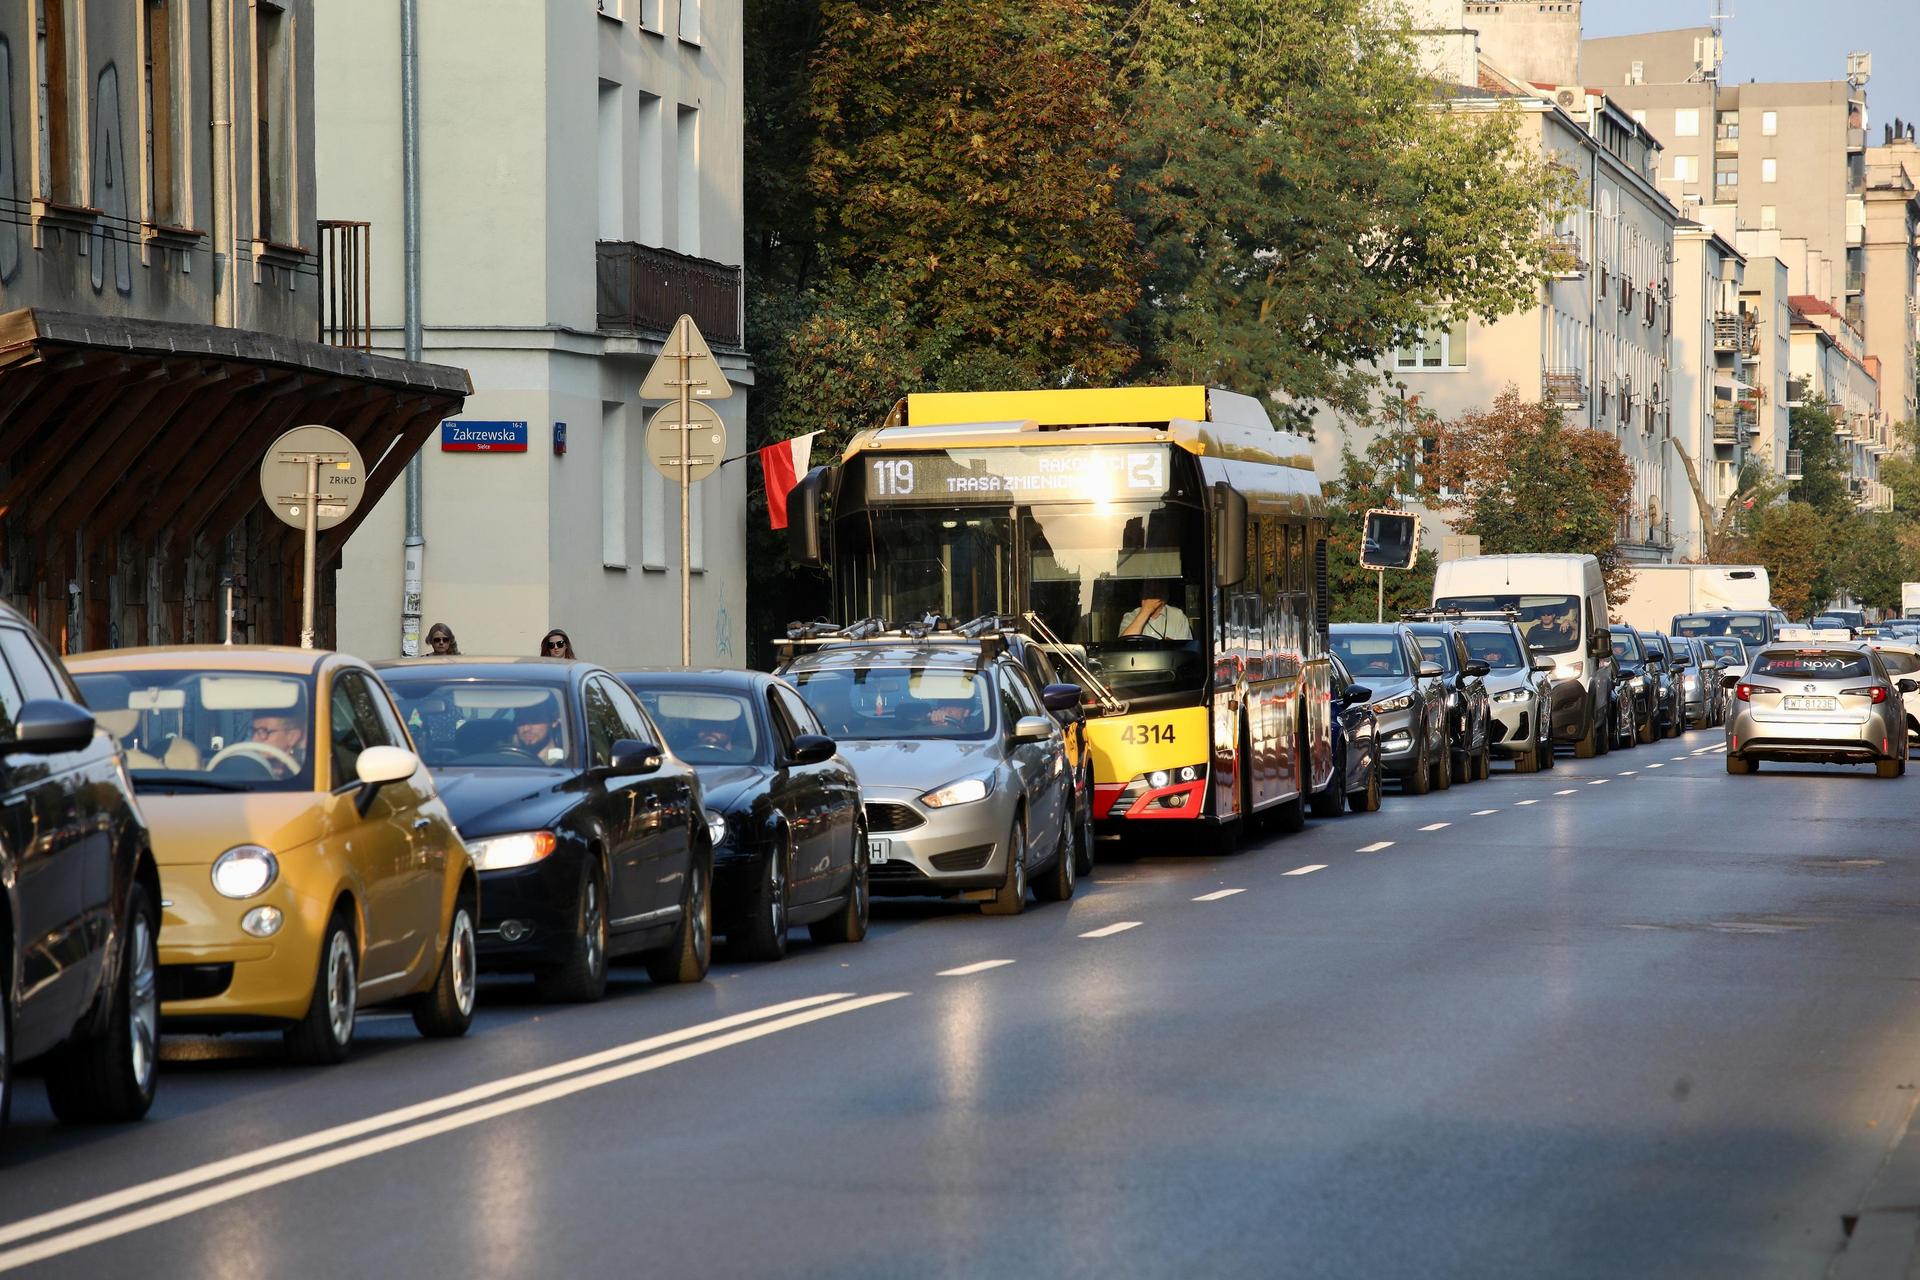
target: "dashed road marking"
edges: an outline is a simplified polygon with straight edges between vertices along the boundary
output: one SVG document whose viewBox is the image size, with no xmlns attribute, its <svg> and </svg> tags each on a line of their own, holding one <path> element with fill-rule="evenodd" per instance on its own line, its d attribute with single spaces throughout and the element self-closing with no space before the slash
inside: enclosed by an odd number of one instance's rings
<svg viewBox="0 0 1920 1280">
<path fill-rule="evenodd" d="M 1538 799 L 1520 800 L 1515 802 L 1516 806 L 1530 806 L 1538 803 Z"/>
<path fill-rule="evenodd" d="M 1591 786 L 1596 785 L 1604 785 L 1611 780 L 1602 778 L 1590 780 L 1587 785 Z"/>
<path fill-rule="evenodd" d="M 1423 832 L 1431 832 L 1441 830 L 1448 827 L 1453 824 L 1443 821 L 1429 824 L 1418 829 Z"/>
<path fill-rule="evenodd" d="M 1289 871 L 1282 874 L 1289 876 L 1299 876 L 1309 874 L 1326 868 L 1326 864 L 1308 864 Z"/>
<path fill-rule="evenodd" d="M 1621 771 L 1619 775 L 1623 777 L 1634 776 L 1639 771 L 1633 770 L 1628 770 L 1626 771 Z"/>
<path fill-rule="evenodd" d="M 1209 902 L 1219 900 L 1246 892 L 1241 888 L 1229 888 L 1215 891 L 1195 897 L 1191 901 L 1200 902 Z"/>
<path fill-rule="evenodd" d="M 1381 841 L 1355 850 L 1359 853 L 1369 853 L 1381 851 L 1391 847 L 1396 842 L 1392 841 Z"/>
<path fill-rule="evenodd" d="M 1575 794 L 1578 789 L 1564 789 L 1555 792 L 1555 796 L 1565 796 Z"/>
<path fill-rule="evenodd" d="M 1013 964 L 1015 959 L 990 959 L 938 972 L 937 976 L 950 977 L 966 976 Z"/>
<path fill-rule="evenodd" d="M 1091 939 L 1108 937 L 1137 927 L 1144 922 L 1136 921 L 1122 921 L 1101 928 L 1083 933 L 1078 936 L 1084 939 Z"/>
<path fill-rule="evenodd" d="M 1501 811 L 1498 809 L 1483 809 L 1485 810 L 1475 811 L 1469 816 L 1487 816 L 1495 814 Z"/>
<path fill-rule="evenodd" d="M 1647 766 L 1648 769 L 1657 769 L 1665 766 L 1663 763 L 1656 762 Z"/>
</svg>

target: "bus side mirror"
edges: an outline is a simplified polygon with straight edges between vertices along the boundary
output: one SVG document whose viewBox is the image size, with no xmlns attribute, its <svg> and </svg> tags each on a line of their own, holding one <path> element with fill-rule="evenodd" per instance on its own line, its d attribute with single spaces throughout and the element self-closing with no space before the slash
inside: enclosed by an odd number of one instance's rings
<svg viewBox="0 0 1920 1280">
<path fill-rule="evenodd" d="M 823 500 L 828 467 L 813 467 L 793 488 L 787 498 L 787 533 L 790 558 L 796 563 L 809 568 L 820 568 L 824 563 Z"/>
<path fill-rule="evenodd" d="M 1212 510 L 1214 525 L 1214 569 L 1215 585 L 1222 588 L 1234 586 L 1242 582 L 1246 575 L 1246 559 L 1247 505 L 1244 495 L 1222 480 L 1213 485 L 1214 500 Z"/>
</svg>

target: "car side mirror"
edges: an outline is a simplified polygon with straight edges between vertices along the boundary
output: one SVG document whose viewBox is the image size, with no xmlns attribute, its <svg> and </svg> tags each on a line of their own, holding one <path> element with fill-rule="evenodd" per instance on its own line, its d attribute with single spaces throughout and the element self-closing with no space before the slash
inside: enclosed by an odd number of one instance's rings
<svg viewBox="0 0 1920 1280">
<path fill-rule="evenodd" d="M 1556 664 L 1553 658 L 1543 654 L 1533 654 L 1530 660 L 1531 669 L 1538 672 L 1549 672 L 1555 669 Z"/>
<path fill-rule="evenodd" d="M 1920 683 L 1909 677 L 1902 677 L 1897 682 L 1897 686 L 1902 694 L 1920 692 Z"/>
<path fill-rule="evenodd" d="M 96 723 L 94 714 L 85 707 L 62 699 L 32 699 L 24 703 L 16 717 L 12 739 L 0 745 L 0 752 L 7 754 L 51 755 L 82 750 L 93 740 Z"/>
<path fill-rule="evenodd" d="M 1691 657 L 1683 654 L 1678 656 L 1674 660 L 1674 665 L 1679 668 L 1686 668 L 1694 665 Z"/>
<path fill-rule="evenodd" d="M 1489 664 L 1483 661 L 1476 660 L 1467 662 L 1463 669 L 1465 674 L 1469 677 L 1485 677 L 1492 671 Z"/>
<path fill-rule="evenodd" d="M 659 745 L 634 739 L 620 739 L 613 744 L 609 767 L 611 772 L 623 774 L 650 774 L 659 770 L 663 764 L 664 754 Z"/>
<path fill-rule="evenodd" d="M 355 761 L 355 774 L 359 785 L 355 791 L 354 801 L 357 812 L 364 817 L 378 791 L 384 786 L 413 778 L 423 764 L 418 754 L 404 748 L 378 744 L 362 750 Z"/>
<path fill-rule="evenodd" d="M 1042 702 L 1046 709 L 1053 712 L 1064 712 L 1076 710 L 1082 705 L 1083 693 L 1081 685 L 1063 682 L 1046 685 L 1042 692 Z"/>
<path fill-rule="evenodd" d="M 1023 716 L 1014 723 L 1011 737 L 1016 741 L 1034 741 L 1045 740 L 1055 732 L 1056 725 L 1048 718 L 1041 716 Z"/>
<path fill-rule="evenodd" d="M 1444 670 L 1437 662 L 1427 661 L 1420 664 L 1418 675 L 1423 679 L 1436 679 L 1444 676 Z"/>
<path fill-rule="evenodd" d="M 1371 701 L 1373 694 L 1373 689 L 1360 685 L 1348 685 L 1342 696 L 1343 705 L 1351 706 L 1365 703 Z"/>
<path fill-rule="evenodd" d="M 789 763 L 796 765 L 810 765 L 822 763 L 832 758 L 837 749 L 837 743 L 833 738 L 822 735 L 803 733 L 795 736 L 788 753 Z"/>
<path fill-rule="evenodd" d="M 1721 677 L 1721 686 L 1726 689 L 1735 689 L 1740 682 L 1740 677 L 1735 674 L 1726 674 Z"/>
</svg>

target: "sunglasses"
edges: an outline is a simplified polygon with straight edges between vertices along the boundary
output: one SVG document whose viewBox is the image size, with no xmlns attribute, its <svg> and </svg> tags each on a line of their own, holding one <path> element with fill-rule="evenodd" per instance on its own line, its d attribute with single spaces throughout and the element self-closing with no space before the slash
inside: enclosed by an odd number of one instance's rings
<svg viewBox="0 0 1920 1280">
<path fill-rule="evenodd" d="M 453 642 L 453 637 L 446 635 L 435 635 L 428 638 L 428 643 L 432 645 L 451 645 Z"/>
<path fill-rule="evenodd" d="M 546 640 L 544 647 L 546 651 L 551 651 L 555 652 L 564 651 L 567 646 L 567 642 L 563 640 Z"/>
</svg>

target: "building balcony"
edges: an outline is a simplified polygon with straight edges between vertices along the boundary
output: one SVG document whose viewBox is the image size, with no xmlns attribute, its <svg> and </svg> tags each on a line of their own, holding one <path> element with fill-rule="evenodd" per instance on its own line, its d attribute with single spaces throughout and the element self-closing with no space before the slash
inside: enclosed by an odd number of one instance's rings
<svg viewBox="0 0 1920 1280">
<path fill-rule="evenodd" d="M 1547 274 L 1551 279 L 1568 280 L 1584 277 L 1588 266 L 1583 245 L 1579 236 L 1571 233 L 1557 233 L 1546 236 L 1547 260 Z"/>
<path fill-rule="evenodd" d="M 1847 151 L 1852 152 L 1864 152 L 1867 146 L 1866 130 L 1862 128 L 1849 127 L 1847 131 Z"/>
<path fill-rule="evenodd" d="M 741 268 L 632 242 L 600 241 L 596 244 L 596 318 L 600 331 L 667 335 L 680 315 L 689 314 L 712 345 L 740 348 L 744 341 L 743 285 Z"/>
<path fill-rule="evenodd" d="M 1804 404 L 1810 389 L 1811 379 L 1807 377 L 1790 377 L 1787 382 L 1786 400 L 1789 408 L 1800 407 Z"/>
<path fill-rule="evenodd" d="M 1755 418 L 1751 411 L 1728 402 L 1723 401 L 1716 404 L 1714 412 L 1714 444 L 1722 448 L 1743 444 L 1755 429 Z"/>
<path fill-rule="evenodd" d="M 323 344 L 372 351 L 370 222 L 322 220 L 318 221 L 320 297 L 318 339 Z"/>
<path fill-rule="evenodd" d="M 1851 268 L 1846 272 L 1845 285 L 1846 292 L 1850 295 L 1856 295 L 1864 292 L 1865 282 L 1865 271 L 1860 268 Z"/>
<path fill-rule="evenodd" d="M 1723 312 L 1714 314 L 1714 347 L 1716 351 L 1738 353 L 1744 357 L 1758 358 L 1758 331 L 1746 312 Z"/>
<path fill-rule="evenodd" d="M 1585 411 L 1588 403 L 1588 392 L 1582 372 L 1576 369 L 1548 369 L 1543 371 L 1543 401 L 1565 411 Z"/>
<path fill-rule="evenodd" d="M 1785 478 L 1790 481 L 1798 481 L 1803 479 L 1802 458 L 1802 451 L 1797 449 L 1790 449 L 1786 451 L 1785 472 Z"/>
</svg>

